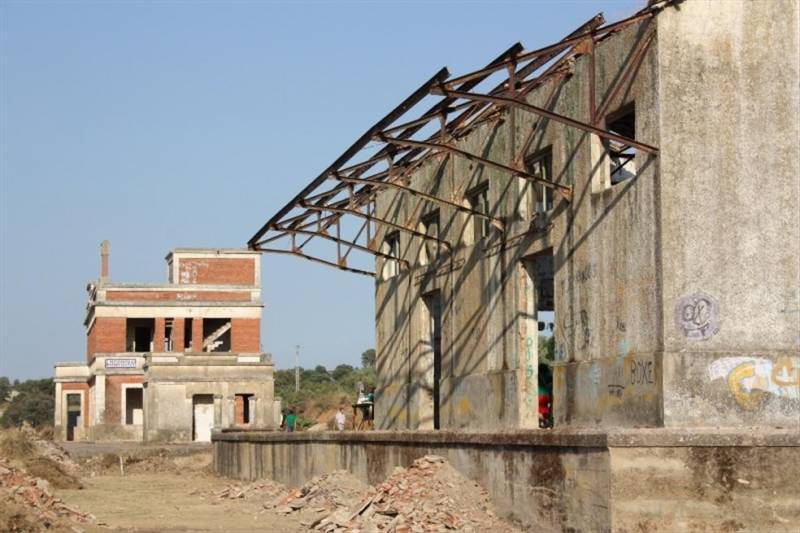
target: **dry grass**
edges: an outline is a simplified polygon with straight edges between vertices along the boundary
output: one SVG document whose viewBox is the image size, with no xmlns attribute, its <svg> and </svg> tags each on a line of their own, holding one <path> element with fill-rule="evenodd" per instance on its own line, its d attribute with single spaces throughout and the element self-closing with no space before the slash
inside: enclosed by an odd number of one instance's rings
<svg viewBox="0 0 800 533">
<path fill-rule="evenodd" d="M 66 489 L 83 487 L 77 477 L 67 472 L 56 462 L 39 454 L 35 445 L 31 440 L 30 434 L 18 429 L 9 429 L 3 431 L 0 437 L 0 454 L 13 464 L 23 469 L 33 476 L 47 480 L 53 487 Z"/>
</svg>

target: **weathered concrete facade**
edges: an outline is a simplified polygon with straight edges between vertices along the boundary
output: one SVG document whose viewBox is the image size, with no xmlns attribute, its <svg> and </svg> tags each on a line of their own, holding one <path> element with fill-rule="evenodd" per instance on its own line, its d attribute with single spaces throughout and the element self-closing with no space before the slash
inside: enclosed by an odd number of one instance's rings
<svg viewBox="0 0 800 533">
<path fill-rule="evenodd" d="M 87 330 L 87 363 L 57 363 L 55 370 L 56 395 L 55 420 L 56 437 L 63 440 L 135 440 L 177 442 L 210 440 L 211 427 L 275 427 L 273 368 L 270 354 L 262 353 L 260 340 L 261 300 L 259 254 L 244 250 L 206 249 L 175 249 L 167 257 L 169 283 L 163 285 L 111 283 L 108 272 L 108 243 L 102 243 L 100 280 L 88 286 L 89 300 L 85 322 Z"/>
<path fill-rule="evenodd" d="M 266 477 L 297 487 L 312 477 L 338 469 L 347 469 L 366 483 L 378 484 L 388 477 L 396 466 L 407 466 L 415 459 L 430 453 L 443 456 L 464 475 L 486 487 L 499 513 L 532 531 L 633 532 L 715 531 L 790 532 L 800 528 L 800 501 L 797 497 L 800 451 L 795 435 L 788 431 L 740 432 L 656 429 L 597 433 L 565 431 L 504 433 L 430 432 L 393 432 L 288 434 L 260 432 L 225 431 L 214 435 L 214 470 L 227 476 L 247 480 Z"/>
<path fill-rule="evenodd" d="M 377 258 L 376 315 L 379 384 L 375 417 L 380 428 L 409 429 L 444 428 L 492 429 L 537 427 L 538 348 L 535 312 L 541 290 L 527 260 L 552 257 L 555 322 L 554 406 L 556 427 L 773 426 L 800 428 L 800 166 L 796 149 L 800 145 L 799 4 L 793 1 L 716 3 L 689 0 L 664 9 L 653 20 L 629 27 L 596 44 L 595 91 L 600 102 L 623 71 L 638 40 L 655 24 L 655 36 L 629 86 L 609 104 L 603 122 L 606 126 L 635 109 L 635 139 L 660 148 L 656 157 L 637 150 L 633 163 L 634 177 L 613 184 L 607 150 L 598 137 L 517 109 L 508 109 L 455 143 L 455 147 L 511 166 L 517 157 L 529 161 L 550 153 L 551 179 L 574 187 L 571 202 L 554 195 L 552 209 L 537 209 L 534 188 L 521 179 L 464 158 L 438 155 L 410 176 L 410 187 L 465 205 L 477 206 L 471 197 L 486 186 L 487 214 L 502 220 L 506 231 L 476 229 L 482 220 L 446 207 L 437 207 L 436 236 L 452 244 L 453 251 L 427 249 L 427 241 L 383 227 L 377 235 L 386 252 L 410 263 L 408 270 L 397 261 Z M 566 79 L 552 78 L 528 94 L 527 102 L 590 123 L 588 56 L 580 56 Z M 399 191 L 384 189 L 377 194 L 377 216 L 406 227 L 432 213 L 430 204 Z M 438 299 L 441 354 L 433 356 L 430 298 Z M 532 141 L 523 154 L 519 151 L 533 130 Z"/>
</svg>

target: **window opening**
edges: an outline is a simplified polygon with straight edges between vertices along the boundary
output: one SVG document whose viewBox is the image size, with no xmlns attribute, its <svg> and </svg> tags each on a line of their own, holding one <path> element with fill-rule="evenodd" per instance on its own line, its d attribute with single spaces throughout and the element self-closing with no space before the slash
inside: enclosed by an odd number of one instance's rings
<svg viewBox="0 0 800 533">
<path fill-rule="evenodd" d="M 173 352 L 173 327 L 174 319 L 172 318 L 165 319 L 164 342 L 164 348 L 166 352 Z"/>
<path fill-rule="evenodd" d="M 607 139 L 605 143 L 609 155 L 610 165 L 610 181 L 612 186 L 635 177 L 637 171 L 635 161 L 636 149 L 628 145 Z M 635 104 L 631 104 L 616 113 L 606 118 L 606 125 L 609 132 L 636 140 Z"/>
<path fill-rule="evenodd" d="M 471 209 L 485 215 L 490 215 L 488 191 L 489 192 L 488 182 L 484 182 L 472 190 L 467 195 L 467 200 Z M 476 243 L 484 237 L 488 236 L 490 231 L 490 223 L 488 219 L 481 217 L 472 216 L 473 238 L 473 243 Z"/>
<path fill-rule="evenodd" d="M 126 319 L 126 351 L 140 353 L 151 352 L 154 335 L 155 323 L 155 319 Z"/>
<path fill-rule="evenodd" d="M 202 351 L 207 352 L 231 352 L 231 319 L 227 318 L 212 319 L 208 318 L 203 320 L 203 346 Z"/>
<path fill-rule="evenodd" d="M 395 276 L 399 273 L 400 243 L 400 239 L 399 232 L 393 232 L 386 235 L 382 245 L 382 253 L 389 256 L 394 259 L 385 259 L 383 266 L 383 279 L 389 279 Z"/>
<path fill-rule="evenodd" d="M 554 190 L 539 183 L 531 183 L 532 194 L 529 195 L 529 213 L 531 216 L 535 214 L 545 213 L 552 210 L 554 205 Z M 552 181 L 552 149 L 549 147 L 544 150 L 536 154 L 526 162 L 526 170 L 528 174 L 548 181 Z"/>
<path fill-rule="evenodd" d="M 439 239 L 439 227 L 440 213 L 438 209 L 423 216 L 421 220 L 421 232 L 433 238 Z M 422 245 L 420 261 L 421 265 L 427 265 L 432 263 L 439 254 L 438 242 L 432 239 L 426 239 Z"/>
<path fill-rule="evenodd" d="M 193 318 L 184 318 L 184 345 L 183 347 L 184 351 L 191 351 L 192 345 L 192 341 L 193 333 L 192 329 L 193 325 Z"/>
</svg>

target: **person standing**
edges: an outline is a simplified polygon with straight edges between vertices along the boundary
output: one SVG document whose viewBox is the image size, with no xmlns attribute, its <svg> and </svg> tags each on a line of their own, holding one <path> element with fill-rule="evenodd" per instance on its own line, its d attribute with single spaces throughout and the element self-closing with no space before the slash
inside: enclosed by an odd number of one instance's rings
<svg viewBox="0 0 800 533">
<path fill-rule="evenodd" d="M 296 415 L 292 409 L 290 409 L 285 419 L 286 432 L 294 432 L 295 428 L 296 420 Z"/>
<path fill-rule="evenodd" d="M 336 427 L 338 431 L 343 431 L 345 428 L 346 418 L 342 408 L 340 406 L 335 416 L 335 421 Z"/>
</svg>

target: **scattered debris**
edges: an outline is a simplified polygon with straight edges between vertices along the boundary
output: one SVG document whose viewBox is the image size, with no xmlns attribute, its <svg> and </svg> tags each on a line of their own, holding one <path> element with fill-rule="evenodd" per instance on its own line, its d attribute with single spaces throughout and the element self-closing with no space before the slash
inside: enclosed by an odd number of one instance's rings
<svg viewBox="0 0 800 533">
<path fill-rule="evenodd" d="M 369 487 L 345 470 L 339 470 L 316 477 L 298 489 L 294 489 L 287 494 L 264 504 L 264 508 L 271 509 L 280 514 L 286 514 L 302 510 L 309 510 L 315 513 L 329 513 L 338 509 L 348 507 L 360 501 Z"/>
<path fill-rule="evenodd" d="M 0 531 L 22 531 L 75 530 L 76 526 L 70 522 L 86 523 L 95 521 L 95 516 L 80 511 L 66 504 L 59 498 L 52 495 L 50 491 L 50 483 L 43 479 L 32 476 L 20 469 L 16 468 L 4 459 L 0 458 L 0 507 Z"/>
<path fill-rule="evenodd" d="M 273 498 L 279 495 L 285 495 L 287 488 L 281 484 L 271 480 L 261 480 L 245 485 L 231 485 L 219 491 L 213 492 L 211 495 L 217 499 L 254 499 Z"/>
<path fill-rule="evenodd" d="M 388 479 L 377 487 L 368 490 L 366 496 L 354 505 L 339 508 L 332 513 L 309 524 L 310 529 L 325 532 L 382 532 L 407 533 L 428 531 L 497 532 L 515 532 L 519 530 L 498 518 L 492 510 L 487 492 L 476 483 L 466 479 L 441 457 L 429 455 L 415 461 L 409 468 L 398 467 Z"/>
</svg>

